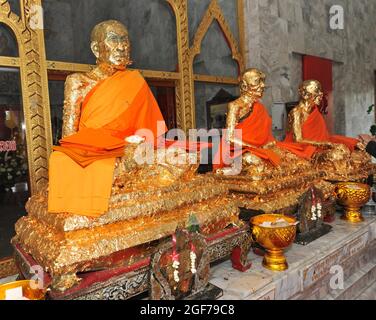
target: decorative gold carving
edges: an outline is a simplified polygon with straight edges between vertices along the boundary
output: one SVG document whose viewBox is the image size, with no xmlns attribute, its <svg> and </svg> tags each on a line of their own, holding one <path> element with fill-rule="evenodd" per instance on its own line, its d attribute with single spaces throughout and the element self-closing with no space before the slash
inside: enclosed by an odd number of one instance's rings
<svg viewBox="0 0 376 320">
<path fill-rule="evenodd" d="M 213 76 L 207 75 L 195 74 L 194 77 L 194 81 L 206 82 L 211 83 L 216 83 L 231 84 L 238 85 L 238 78 L 227 77 Z"/>
<path fill-rule="evenodd" d="M 177 117 L 181 127 L 185 131 L 195 126 L 195 115 L 193 93 L 194 87 L 192 79 L 193 73 L 193 68 L 189 58 L 190 55 L 189 50 L 189 34 L 187 0 L 167 0 L 167 1 L 173 9 L 176 17 L 178 49 L 178 56 L 180 76 L 180 82 L 177 88 L 177 97 L 179 100 L 177 106 Z"/>
<path fill-rule="evenodd" d="M 19 67 L 20 65 L 20 59 L 17 57 L 12 57 L 0 56 L 0 64 L 1 66 L 12 67 Z"/>
</svg>

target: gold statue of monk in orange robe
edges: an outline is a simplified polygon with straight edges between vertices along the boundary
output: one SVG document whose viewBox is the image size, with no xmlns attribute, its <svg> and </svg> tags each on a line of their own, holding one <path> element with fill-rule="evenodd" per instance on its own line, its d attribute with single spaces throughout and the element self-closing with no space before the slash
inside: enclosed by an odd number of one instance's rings
<svg viewBox="0 0 376 320">
<path fill-rule="evenodd" d="M 320 173 L 309 163 L 309 157 L 305 154 L 303 146 L 293 142 L 279 142 L 272 135 L 272 120 L 267 111 L 260 101 L 264 93 L 266 77 L 264 73 L 256 69 L 248 69 L 242 75 L 240 85 L 241 97 L 228 104 L 227 123 L 227 131 L 222 141 L 220 150 L 216 154 L 214 169 L 221 175 L 220 179 L 228 182 L 231 190 L 244 194 L 236 196 L 243 199 L 246 207 L 271 212 L 292 206 L 297 204 L 297 199 L 311 183 L 320 183 L 323 189 L 323 183 L 320 179 Z M 235 162 L 231 165 L 231 159 L 238 159 L 242 157 L 241 162 Z M 250 193 L 258 196 L 245 196 L 244 193 Z M 235 167 L 241 163 L 241 169 Z"/>
<path fill-rule="evenodd" d="M 325 171 L 329 180 L 336 180 L 340 181 L 357 180 L 367 178 L 372 172 L 371 157 L 364 151 L 365 147 L 358 139 L 337 135 L 331 135 L 328 130 L 324 118 L 320 112 L 318 106 L 322 102 L 323 94 L 321 84 L 315 80 L 307 80 L 302 83 L 299 89 L 301 99 L 299 103 L 290 113 L 288 117 L 288 131 L 286 137 L 285 142 L 297 142 L 304 146 L 304 152 L 306 156 L 312 159 L 317 168 Z"/>
<path fill-rule="evenodd" d="M 97 59 L 97 65 L 90 73 L 70 75 L 67 79 L 65 89 L 63 136 L 59 146 L 55 146 L 50 161 L 48 190 L 32 196 L 26 206 L 28 214 L 16 223 L 16 235 L 12 242 L 34 258 L 53 278 L 53 287 L 63 291 L 80 281 L 76 273 L 108 267 L 111 256 L 168 236 L 174 233 L 177 227 L 187 227 L 193 215 L 203 235 L 215 234 L 230 225 L 238 225 L 238 208 L 235 202 L 225 196 L 228 191 L 225 186 L 217 183 L 214 178 L 195 175 L 199 163 L 169 161 L 170 156 L 173 160 L 182 155 L 187 156 L 186 150 L 179 147 L 153 150 L 151 163 L 138 162 L 135 156 L 142 142 L 152 143 L 165 133 L 166 127 L 160 110 L 147 84 L 139 72 L 127 69 L 130 59 L 130 45 L 126 28 L 118 21 L 111 20 L 97 24 L 92 33 L 92 50 Z M 131 255 L 130 261 L 137 259 Z"/>
</svg>

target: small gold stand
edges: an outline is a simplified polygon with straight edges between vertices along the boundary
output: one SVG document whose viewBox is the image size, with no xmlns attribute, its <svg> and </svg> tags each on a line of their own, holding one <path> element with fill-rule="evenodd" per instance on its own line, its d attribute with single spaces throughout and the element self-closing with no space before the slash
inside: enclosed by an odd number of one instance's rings
<svg viewBox="0 0 376 320">
<path fill-rule="evenodd" d="M 345 212 L 341 217 L 341 219 L 352 223 L 357 223 L 362 222 L 364 221 L 364 217 L 363 217 L 359 207 L 345 207 Z"/>
<path fill-rule="evenodd" d="M 273 271 L 283 271 L 288 269 L 288 264 L 286 259 L 283 253 L 283 250 L 279 250 L 277 249 L 271 250 L 267 249 L 263 259 L 262 265 L 266 268 Z"/>
</svg>

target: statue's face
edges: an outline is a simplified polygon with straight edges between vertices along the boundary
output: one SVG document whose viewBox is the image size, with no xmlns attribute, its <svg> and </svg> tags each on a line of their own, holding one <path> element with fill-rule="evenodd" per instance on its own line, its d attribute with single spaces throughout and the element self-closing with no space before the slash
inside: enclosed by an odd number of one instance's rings
<svg viewBox="0 0 376 320">
<path fill-rule="evenodd" d="M 128 33 L 125 27 L 119 24 L 109 24 L 105 29 L 104 35 L 101 35 L 100 40 L 92 45 L 93 52 L 96 56 L 99 63 L 105 63 L 116 66 L 127 66 L 130 61 L 130 44 L 129 40 Z"/>
<path fill-rule="evenodd" d="M 265 84 L 266 78 L 265 74 L 260 71 L 253 69 L 250 71 L 248 71 L 243 74 L 242 79 L 241 86 L 240 84 L 241 91 L 246 93 L 258 99 L 262 97 L 264 93 L 265 89 Z"/>
<path fill-rule="evenodd" d="M 303 100 L 307 101 L 309 104 L 320 105 L 322 101 L 323 97 L 323 93 L 321 85 L 318 81 L 310 81 L 303 83 L 303 84 L 300 90 L 301 95 Z"/>
</svg>

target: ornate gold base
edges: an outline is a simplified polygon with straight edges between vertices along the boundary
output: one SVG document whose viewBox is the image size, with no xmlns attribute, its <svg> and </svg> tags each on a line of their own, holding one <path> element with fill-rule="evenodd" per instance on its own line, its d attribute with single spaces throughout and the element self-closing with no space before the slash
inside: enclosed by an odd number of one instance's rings
<svg viewBox="0 0 376 320">
<path fill-rule="evenodd" d="M 283 271 L 287 269 L 288 269 L 288 264 L 282 250 L 266 250 L 266 254 L 265 255 L 262 263 L 264 267 L 270 270 L 275 271 Z"/>
<path fill-rule="evenodd" d="M 352 223 L 357 223 L 365 221 L 360 210 L 360 207 L 347 207 L 345 208 L 345 212 L 341 217 L 341 219 Z"/>
</svg>

